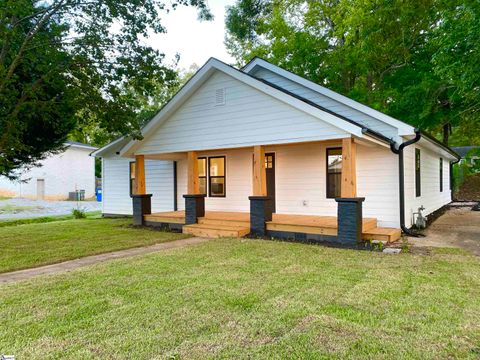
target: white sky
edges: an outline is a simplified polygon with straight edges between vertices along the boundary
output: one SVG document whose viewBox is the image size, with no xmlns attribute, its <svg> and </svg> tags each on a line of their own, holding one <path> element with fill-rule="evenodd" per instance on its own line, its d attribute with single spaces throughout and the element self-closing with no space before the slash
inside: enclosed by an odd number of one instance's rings
<svg viewBox="0 0 480 360">
<path fill-rule="evenodd" d="M 225 6 L 234 4 L 236 0 L 206 0 L 214 17 L 214 21 L 199 21 L 196 8 L 190 7 L 178 7 L 177 10 L 171 12 L 160 19 L 161 23 L 167 30 L 167 34 L 154 34 L 146 41 L 149 45 L 165 53 L 167 57 L 167 62 L 173 59 L 176 53 L 180 54 L 179 68 L 187 69 L 194 63 L 201 67 L 211 56 L 228 63 L 233 63 L 234 59 L 228 54 L 224 45 L 225 25 L 224 26 L 225 14 Z"/>
</svg>

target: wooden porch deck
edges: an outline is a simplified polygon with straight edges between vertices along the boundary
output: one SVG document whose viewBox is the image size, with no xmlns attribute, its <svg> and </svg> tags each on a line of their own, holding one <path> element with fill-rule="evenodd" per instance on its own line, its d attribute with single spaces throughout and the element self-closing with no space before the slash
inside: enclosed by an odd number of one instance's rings
<svg viewBox="0 0 480 360">
<path fill-rule="evenodd" d="M 186 225 L 183 226 L 183 232 L 199 236 L 209 236 L 213 237 L 226 236 L 230 236 L 241 237 L 247 235 L 250 231 L 250 214 L 246 212 L 232 212 L 206 211 L 205 216 L 198 219 L 198 224 Z M 267 230 L 274 231 L 320 235 L 337 236 L 337 218 L 332 216 L 293 215 L 289 214 L 273 214 L 272 221 L 266 223 Z M 398 240 L 401 236 L 401 230 L 394 228 L 387 228 L 377 227 L 377 219 L 373 218 L 364 218 L 362 237 L 365 240 L 380 240 L 390 242 Z M 145 216 L 145 221 L 152 223 L 185 224 L 185 211 L 173 211 L 167 212 L 155 213 Z"/>
</svg>

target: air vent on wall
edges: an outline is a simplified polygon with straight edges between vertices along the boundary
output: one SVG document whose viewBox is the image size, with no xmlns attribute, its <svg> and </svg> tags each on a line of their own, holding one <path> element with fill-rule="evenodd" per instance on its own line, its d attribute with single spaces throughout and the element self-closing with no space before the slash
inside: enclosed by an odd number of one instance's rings
<svg viewBox="0 0 480 360">
<path fill-rule="evenodd" d="M 218 106 L 225 105 L 225 88 L 215 89 L 215 106 Z"/>
</svg>

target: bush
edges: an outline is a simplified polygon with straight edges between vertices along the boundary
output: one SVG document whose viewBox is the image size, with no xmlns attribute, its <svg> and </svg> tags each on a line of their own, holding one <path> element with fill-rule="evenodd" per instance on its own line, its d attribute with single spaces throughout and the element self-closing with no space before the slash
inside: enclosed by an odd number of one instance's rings
<svg viewBox="0 0 480 360">
<path fill-rule="evenodd" d="M 73 215 L 75 219 L 81 219 L 86 218 L 86 214 L 84 210 L 79 208 L 75 209 L 72 209 L 72 215 Z"/>
</svg>

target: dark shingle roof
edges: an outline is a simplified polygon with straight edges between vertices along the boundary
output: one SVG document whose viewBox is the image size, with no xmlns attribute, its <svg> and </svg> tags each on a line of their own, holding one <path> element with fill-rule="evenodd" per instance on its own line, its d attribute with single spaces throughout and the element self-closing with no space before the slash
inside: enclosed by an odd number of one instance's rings
<svg viewBox="0 0 480 360">
<path fill-rule="evenodd" d="M 480 146 L 463 146 L 461 147 L 452 147 L 452 151 L 453 150 L 461 156 L 461 158 L 465 158 L 465 157 L 468 153 L 469 152 L 474 149 L 480 149 Z"/>
</svg>

